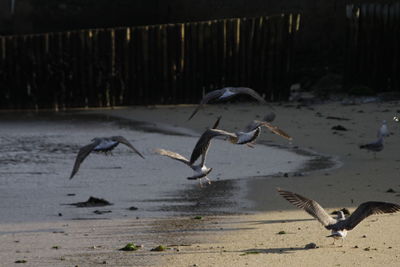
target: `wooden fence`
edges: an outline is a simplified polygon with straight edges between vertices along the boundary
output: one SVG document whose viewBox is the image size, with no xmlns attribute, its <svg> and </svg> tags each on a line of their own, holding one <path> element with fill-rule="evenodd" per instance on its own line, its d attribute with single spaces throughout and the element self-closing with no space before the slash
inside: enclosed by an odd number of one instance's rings
<svg viewBox="0 0 400 267">
<path fill-rule="evenodd" d="M 358 4 L 348 5 L 346 10 L 347 24 L 347 28 L 346 59 L 344 75 L 347 86 L 358 85 L 368 86 L 376 92 L 389 91 L 400 91 L 400 2 L 396 3 L 378 3 Z"/>
<path fill-rule="evenodd" d="M 129 105 L 197 103 L 205 92 L 226 86 L 248 86 L 265 95 L 268 100 L 287 99 L 295 35 L 299 28 L 300 14 L 284 14 L 269 17 L 226 19 L 201 22 L 134 27 L 99 29 L 32 35 L 8 36 L 0 36 L 0 108 L 45 108 L 96 107 Z"/>
</svg>

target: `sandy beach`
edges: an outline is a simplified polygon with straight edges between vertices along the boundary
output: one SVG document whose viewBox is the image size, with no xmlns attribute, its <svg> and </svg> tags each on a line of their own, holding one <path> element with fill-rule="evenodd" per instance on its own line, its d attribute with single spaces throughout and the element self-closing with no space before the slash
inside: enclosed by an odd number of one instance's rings
<svg viewBox="0 0 400 267">
<path fill-rule="evenodd" d="M 294 207 L 276 193 L 276 187 L 293 191 L 317 201 L 330 212 L 345 207 L 352 211 L 362 202 L 373 200 L 400 203 L 399 161 L 399 126 L 391 120 L 399 111 L 399 102 L 374 103 L 355 105 L 344 105 L 337 102 L 304 107 L 289 103 L 273 105 L 278 118 L 273 122 L 294 137 L 292 144 L 279 137 L 263 131 L 254 151 L 265 144 L 281 147 L 287 150 L 297 149 L 313 151 L 330 158 L 332 165 L 317 161 L 312 163 L 323 170 L 313 170 L 305 166 L 294 172 L 284 170 L 281 174 L 263 176 L 262 170 L 270 167 L 262 161 L 243 167 L 257 170 L 254 175 L 244 169 L 243 176 L 253 176 L 234 184 L 242 188 L 241 193 L 236 199 L 242 208 L 237 212 L 227 215 L 199 213 L 199 219 L 194 219 L 193 215 L 150 218 L 137 218 L 62 220 L 35 222 L 1 223 L 0 228 L 0 260 L 1 266 L 113 266 L 361 266 L 398 266 L 400 262 L 400 214 L 373 216 L 369 217 L 352 230 L 342 245 L 340 240 L 332 246 L 332 240 L 326 237 L 330 232 L 305 212 Z M 218 115 L 222 115 L 220 128 L 232 131 L 238 130 L 254 119 L 261 119 L 269 110 L 266 106 L 246 104 L 209 105 L 202 110 L 188 123 L 187 118 L 193 110 L 194 106 L 167 106 L 122 108 L 106 110 L 73 111 L 84 114 L 98 114 L 136 121 L 152 122 L 151 126 L 169 131 L 178 130 L 200 133 L 212 123 Z M 359 144 L 374 141 L 379 127 L 384 119 L 388 121 L 388 126 L 392 134 L 385 141 L 385 148 L 374 158 L 372 154 L 358 148 Z M 118 251 L 129 242 L 140 243 L 144 248 L 131 252 Z M 159 245 L 169 246 L 165 252 L 153 252 L 149 250 Z M 317 249 L 304 249 L 311 241 L 317 245 Z M 342 125 L 347 131 L 331 130 L 336 125 Z M 150 158 L 151 151 L 139 145 Z M 86 176 L 82 171 L 81 181 Z M 26 261 L 23 265 L 16 261 Z"/>
</svg>

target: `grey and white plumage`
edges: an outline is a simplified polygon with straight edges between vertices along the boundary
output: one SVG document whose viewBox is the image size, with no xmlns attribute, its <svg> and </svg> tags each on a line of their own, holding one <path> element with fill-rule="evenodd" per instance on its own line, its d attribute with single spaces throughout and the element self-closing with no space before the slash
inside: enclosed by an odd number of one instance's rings
<svg viewBox="0 0 400 267">
<path fill-rule="evenodd" d="M 384 137 L 388 137 L 389 135 L 389 131 L 388 129 L 386 120 L 384 120 L 383 119 L 382 124 L 377 133 L 377 137 L 380 138 L 381 136 Z"/>
<path fill-rule="evenodd" d="M 194 172 L 194 174 L 186 179 L 192 180 L 199 179 L 201 186 L 201 179 L 204 178 L 210 183 L 210 181 L 207 176 L 212 170 L 212 168 L 208 168 L 205 164 L 206 164 L 206 159 L 210 146 L 212 138 L 223 135 L 229 135 L 229 133 L 221 130 L 215 129 L 219 124 L 221 117 L 219 117 L 211 129 L 208 129 L 201 135 L 194 148 L 191 155 L 190 160 L 183 156 L 178 153 L 171 151 L 163 149 L 156 149 L 155 152 L 161 155 L 166 156 L 179 161 L 185 164 L 191 168 Z M 201 160 L 199 164 L 194 164 L 200 156 L 201 156 Z"/>
<path fill-rule="evenodd" d="M 93 139 L 91 143 L 82 147 L 79 151 L 76 158 L 70 178 L 71 180 L 78 171 L 82 163 L 91 152 L 99 152 L 106 153 L 110 152 L 117 146 L 121 143 L 127 146 L 133 150 L 137 154 L 144 159 L 144 156 L 125 138 L 121 136 L 114 136 L 110 137 L 97 137 Z"/>
<path fill-rule="evenodd" d="M 376 141 L 362 145 L 359 146 L 360 149 L 366 149 L 368 151 L 372 151 L 374 153 L 374 157 L 376 156 L 376 152 L 379 152 L 383 150 L 384 146 L 384 137 L 382 136 L 380 136 L 377 141 Z"/>
<path fill-rule="evenodd" d="M 295 193 L 277 188 L 278 193 L 288 201 L 299 208 L 304 209 L 309 214 L 319 221 L 326 229 L 331 230 L 331 235 L 328 236 L 336 239 L 343 238 L 347 235 L 347 231 L 351 230 L 357 226 L 364 219 L 371 215 L 385 213 L 393 213 L 400 210 L 400 205 L 392 203 L 372 201 L 365 202 L 359 205 L 355 211 L 346 219 L 342 211 L 338 211 L 338 217 L 336 218 L 331 217 L 317 202 Z"/>
<path fill-rule="evenodd" d="M 190 120 L 198 111 L 203 105 L 213 100 L 218 101 L 220 101 L 225 100 L 237 95 L 241 94 L 245 94 L 250 96 L 257 100 L 259 102 L 263 104 L 267 103 L 256 91 L 250 88 L 244 87 L 226 87 L 224 88 L 212 91 L 206 94 L 202 99 L 199 104 L 194 111 L 190 116 L 188 120 Z"/>
<path fill-rule="evenodd" d="M 244 132 L 249 132 L 261 127 L 265 127 L 270 131 L 273 133 L 289 140 L 290 140 L 294 139 L 284 131 L 278 127 L 276 126 L 274 126 L 266 121 L 261 121 L 255 120 L 248 124 L 243 131 Z"/>
</svg>

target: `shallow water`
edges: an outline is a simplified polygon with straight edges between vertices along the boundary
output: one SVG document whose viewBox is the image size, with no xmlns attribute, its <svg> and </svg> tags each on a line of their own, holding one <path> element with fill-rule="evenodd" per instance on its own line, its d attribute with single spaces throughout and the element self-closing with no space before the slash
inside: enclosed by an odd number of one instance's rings
<svg viewBox="0 0 400 267">
<path fill-rule="evenodd" d="M 89 219 L 135 217 L 151 217 L 187 214 L 228 213 L 235 213 L 250 205 L 244 200 L 244 194 L 241 189 L 247 177 L 266 176 L 281 172 L 290 172 L 301 168 L 313 157 L 259 144 L 253 149 L 243 146 L 234 146 L 222 140 L 214 140 L 209 152 L 207 166 L 214 168 L 208 177 L 214 182 L 200 189 L 198 181 L 190 181 L 185 178 L 192 175 L 192 170 L 180 162 L 154 154 L 154 148 L 169 149 L 188 157 L 200 134 L 186 129 L 135 121 L 122 120 L 103 116 L 72 113 L 28 113 L 0 114 L 0 222 L 49 221 L 64 219 Z M 68 180 L 78 149 L 97 136 L 121 135 L 127 138 L 147 158 L 143 160 L 125 146 L 119 145 L 113 152 L 112 156 L 92 153 L 82 164 L 80 169 L 73 179 Z M 77 208 L 68 204 L 87 200 L 91 196 L 107 199 L 113 206 L 87 208 Z M 98 215 L 95 210 L 112 212 Z M 133 205 L 138 210 L 129 210 Z"/>
</svg>

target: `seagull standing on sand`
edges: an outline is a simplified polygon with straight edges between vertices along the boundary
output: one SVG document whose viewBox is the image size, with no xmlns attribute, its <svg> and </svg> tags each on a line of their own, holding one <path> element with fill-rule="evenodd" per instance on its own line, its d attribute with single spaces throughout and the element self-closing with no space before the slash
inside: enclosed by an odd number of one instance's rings
<svg viewBox="0 0 400 267">
<path fill-rule="evenodd" d="M 374 158 L 376 158 L 376 152 L 382 151 L 384 147 L 383 140 L 384 142 L 384 137 L 382 136 L 380 136 L 377 141 L 369 143 L 362 145 L 359 146 L 360 149 L 366 149 L 368 151 L 372 151 L 374 154 Z"/>
<path fill-rule="evenodd" d="M 121 143 L 127 146 L 144 159 L 144 156 L 135 148 L 133 146 L 127 139 L 121 136 L 114 136 L 110 137 L 98 137 L 94 138 L 90 144 L 84 146 L 80 149 L 76 158 L 74 166 L 71 174 L 70 179 L 77 173 L 81 164 L 85 159 L 91 152 L 111 153 L 112 150 Z"/>
<path fill-rule="evenodd" d="M 400 205 L 392 203 L 371 201 L 362 203 L 348 218 L 345 218 L 343 211 L 338 211 L 338 218 L 333 218 L 315 201 L 292 192 L 282 190 L 278 188 L 278 193 L 288 201 L 299 208 L 304 209 L 308 213 L 319 221 L 326 229 L 331 230 L 331 235 L 327 236 L 336 239 L 342 238 L 342 242 L 347 235 L 347 231 L 351 230 L 357 226 L 364 219 L 371 215 L 385 213 L 394 213 L 400 210 Z"/>
<path fill-rule="evenodd" d="M 265 104 L 267 103 L 257 92 L 250 88 L 244 87 L 226 87 L 224 88 L 212 91 L 208 93 L 204 96 L 200 102 L 200 103 L 191 115 L 188 120 L 190 120 L 198 111 L 203 105 L 213 100 L 218 101 L 222 101 L 230 98 L 237 95 L 241 94 L 245 94 L 250 96 L 257 100 L 260 103 Z"/>
</svg>

